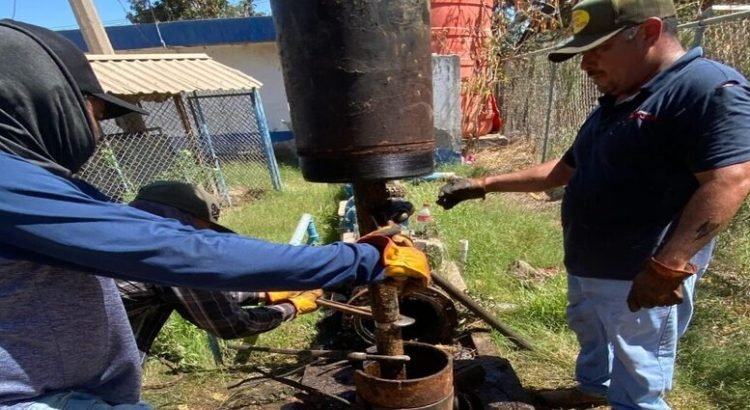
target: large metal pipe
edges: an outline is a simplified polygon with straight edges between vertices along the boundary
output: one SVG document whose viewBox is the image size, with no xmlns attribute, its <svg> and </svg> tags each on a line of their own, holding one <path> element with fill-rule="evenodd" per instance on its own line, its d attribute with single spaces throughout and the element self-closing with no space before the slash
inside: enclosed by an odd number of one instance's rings
<svg viewBox="0 0 750 410">
<path fill-rule="evenodd" d="M 430 174 L 433 170 L 434 140 L 429 5 L 429 0 L 404 0 L 394 1 L 372 0 L 273 0 L 271 3 L 295 138 L 303 176 L 308 180 L 319 182 L 346 182 L 379 181 Z"/>
<path fill-rule="evenodd" d="M 429 0 L 403 0 L 395 1 L 373 0 L 273 0 L 271 3 L 295 138 L 303 176 L 311 182 L 353 182 L 360 233 L 365 234 L 377 228 L 372 217 L 386 202 L 385 180 L 425 175 L 433 171 L 434 139 L 430 37 Z M 397 288 L 384 283 L 371 285 L 372 311 L 376 326 L 376 345 L 380 354 L 403 355 L 400 327 L 394 325 L 399 317 Z M 384 365 L 383 376 L 395 378 L 405 377 L 401 368 Z"/>
</svg>

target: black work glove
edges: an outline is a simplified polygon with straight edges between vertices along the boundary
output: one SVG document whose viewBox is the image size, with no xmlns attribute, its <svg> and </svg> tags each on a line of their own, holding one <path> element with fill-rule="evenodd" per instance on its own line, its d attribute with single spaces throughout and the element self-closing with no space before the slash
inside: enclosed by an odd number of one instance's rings
<svg viewBox="0 0 750 410">
<path fill-rule="evenodd" d="M 678 270 L 670 268 L 657 261 L 652 257 L 648 261 L 645 267 L 634 279 L 627 300 L 628 306 L 631 312 L 635 312 L 642 308 L 652 308 L 658 306 L 669 306 L 679 304 L 683 302 L 683 280 L 696 273 L 698 268 L 689 262 L 683 270 Z"/>
<path fill-rule="evenodd" d="M 381 226 L 387 225 L 391 222 L 398 224 L 402 223 L 407 220 L 414 212 L 414 207 L 412 203 L 402 198 L 389 198 L 384 208 L 377 212 L 377 223 Z"/>
<path fill-rule="evenodd" d="M 484 179 L 465 179 L 461 178 L 450 182 L 442 187 L 438 195 L 437 204 L 448 210 L 464 200 L 481 198 L 484 199 L 486 193 Z"/>
</svg>

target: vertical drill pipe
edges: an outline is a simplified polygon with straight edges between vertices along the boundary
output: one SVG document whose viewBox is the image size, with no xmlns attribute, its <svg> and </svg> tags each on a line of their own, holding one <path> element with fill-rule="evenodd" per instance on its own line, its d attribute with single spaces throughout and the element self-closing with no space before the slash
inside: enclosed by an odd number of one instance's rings
<svg viewBox="0 0 750 410">
<path fill-rule="evenodd" d="M 319 182 L 353 182 L 360 232 L 365 234 L 377 228 L 373 215 L 386 204 L 385 180 L 430 174 L 433 170 L 434 136 L 429 0 L 384 1 L 380 0 L 271 0 L 273 14 L 301 169 L 305 180 Z M 403 347 L 400 329 L 394 323 L 399 319 L 398 292 L 394 286 L 384 283 L 371 286 L 370 293 L 378 353 L 385 355 L 402 355 Z M 383 366 L 382 377 L 403 378 L 404 366 Z"/>
<path fill-rule="evenodd" d="M 400 317 L 398 298 L 398 291 L 395 286 L 385 283 L 371 284 L 369 288 L 373 318 L 375 325 L 375 337 L 377 350 L 380 355 L 403 355 L 404 351 L 401 328 L 394 324 Z M 372 182 L 368 183 L 354 183 L 353 186 L 357 216 L 360 231 L 363 235 L 373 231 L 378 228 L 374 217 L 374 210 L 384 208 L 388 197 L 386 189 L 385 182 Z M 381 377 L 389 379 L 405 378 L 405 368 L 403 363 L 393 362 L 381 362 Z"/>
</svg>

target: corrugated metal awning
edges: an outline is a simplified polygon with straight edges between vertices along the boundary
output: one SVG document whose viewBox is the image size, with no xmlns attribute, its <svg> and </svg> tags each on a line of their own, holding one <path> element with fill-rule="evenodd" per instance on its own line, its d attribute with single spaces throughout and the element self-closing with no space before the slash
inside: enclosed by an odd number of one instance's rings
<svg viewBox="0 0 750 410">
<path fill-rule="evenodd" d="M 183 92 L 252 89 L 261 87 L 262 83 L 238 70 L 229 67 L 214 60 L 206 54 L 123 54 L 121 55 L 87 55 L 96 75 L 105 91 L 116 95 L 173 94 L 178 94 Z"/>
</svg>

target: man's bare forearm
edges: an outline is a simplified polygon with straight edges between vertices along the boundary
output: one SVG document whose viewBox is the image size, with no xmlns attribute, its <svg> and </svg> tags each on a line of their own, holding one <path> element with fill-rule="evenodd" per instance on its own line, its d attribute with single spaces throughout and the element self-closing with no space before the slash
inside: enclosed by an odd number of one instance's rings
<svg viewBox="0 0 750 410">
<path fill-rule="evenodd" d="M 535 166 L 519 171 L 486 177 L 484 181 L 486 192 L 537 192 L 565 185 L 570 179 L 574 171 L 574 169 L 558 159 Z"/>
<path fill-rule="evenodd" d="M 685 208 L 674 233 L 665 245 L 655 256 L 658 261 L 670 267 L 677 269 L 682 269 L 690 259 L 712 239 L 727 225 L 735 214 L 750 191 L 750 162 L 710 171 L 697 175 L 701 185 L 693 195 Z"/>
</svg>

